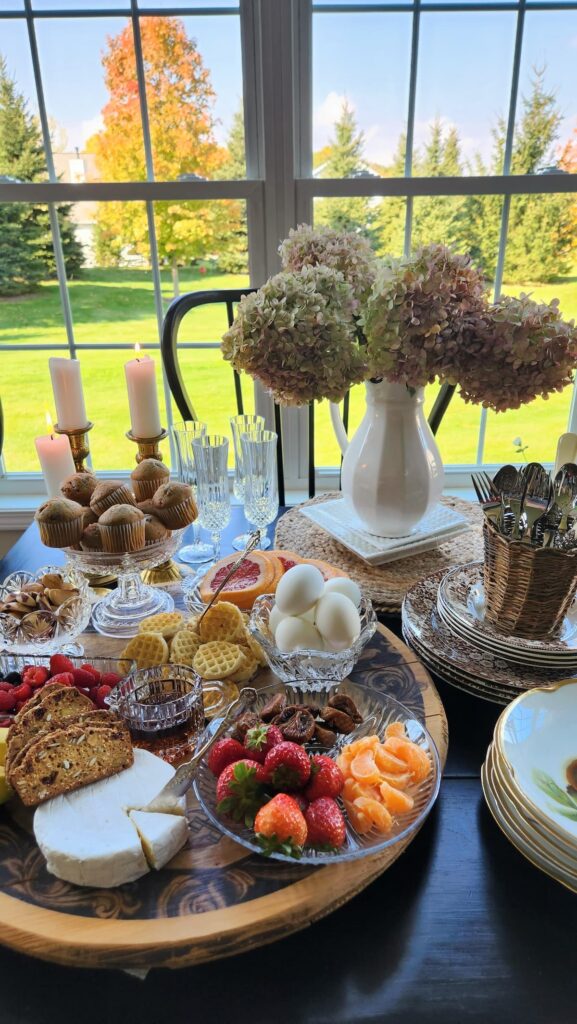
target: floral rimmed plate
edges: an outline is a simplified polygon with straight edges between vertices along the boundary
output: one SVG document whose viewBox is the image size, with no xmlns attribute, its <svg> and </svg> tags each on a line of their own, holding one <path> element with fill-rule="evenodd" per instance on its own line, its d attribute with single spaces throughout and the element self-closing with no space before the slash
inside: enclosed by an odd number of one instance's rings
<svg viewBox="0 0 577 1024">
<path fill-rule="evenodd" d="M 345 679 L 342 683 L 327 684 L 325 689 L 314 694 L 314 704 L 325 702 L 336 692 L 345 693 L 353 699 L 366 725 L 363 731 L 366 735 L 376 734 L 383 740 L 387 724 L 398 721 L 404 724 L 408 738 L 427 752 L 431 762 L 431 772 L 423 782 L 409 790 L 414 799 L 414 806 L 410 813 L 395 816 L 393 830 L 387 835 L 372 831 L 364 835 L 358 834 L 347 820 L 347 832 L 345 845 L 334 853 L 305 848 L 298 862 L 316 865 L 323 865 L 354 860 L 379 853 L 404 839 L 420 827 L 429 813 L 438 794 L 441 775 L 439 758 L 434 742 L 426 729 L 406 707 L 388 695 Z M 261 849 L 252 831 L 240 823 L 221 818 L 216 809 L 216 780 L 203 761 L 198 771 L 194 783 L 195 794 L 208 817 L 219 830 L 254 853 L 261 854 Z M 311 694 L 297 683 L 275 683 L 258 691 L 258 700 L 254 709 L 257 713 L 275 693 L 285 693 L 290 703 L 311 703 Z M 344 735 L 331 751 L 309 745 L 308 750 L 336 755 L 349 740 Z M 295 864 L 294 858 L 275 852 L 270 855 L 272 859 Z"/>
</svg>

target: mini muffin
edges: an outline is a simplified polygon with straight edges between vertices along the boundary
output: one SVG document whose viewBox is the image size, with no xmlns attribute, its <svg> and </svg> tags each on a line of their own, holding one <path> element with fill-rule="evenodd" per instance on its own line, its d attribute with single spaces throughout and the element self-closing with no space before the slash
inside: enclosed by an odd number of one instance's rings
<svg viewBox="0 0 577 1024">
<path fill-rule="evenodd" d="M 151 499 L 146 499 L 137 503 L 137 507 L 146 515 L 151 515 L 157 518 L 157 511 Z"/>
<path fill-rule="evenodd" d="M 78 503 L 85 507 L 89 507 L 92 495 L 98 484 L 98 480 L 94 474 L 88 471 L 74 473 L 67 477 L 61 485 L 61 492 L 63 496 Z"/>
<path fill-rule="evenodd" d="M 90 507 L 83 507 L 82 512 L 82 520 L 83 530 L 86 530 L 87 527 L 97 522 L 98 517 L 97 516 Z"/>
<path fill-rule="evenodd" d="M 155 515 L 145 514 L 145 546 L 157 543 L 167 538 L 171 532 Z"/>
<path fill-rule="evenodd" d="M 100 516 L 98 524 L 102 537 L 104 551 L 115 553 L 141 550 L 145 545 L 145 518 L 143 513 L 133 505 L 125 504 L 120 504 L 110 507 Z"/>
<path fill-rule="evenodd" d="M 92 523 L 86 527 L 82 534 L 80 541 L 80 548 L 85 551 L 102 551 L 103 547 L 102 532 L 98 523 Z"/>
<path fill-rule="evenodd" d="M 170 482 L 158 488 L 152 500 L 156 515 L 169 529 L 177 529 L 187 526 L 195 520 L 198 514 L 191 487 L 186 483 Z"/>
<path fill-rule="evenodd" d="M 170 471 L 161 461 L 151 458 L 143 460 L 131 473 L 131 479 L 136 499 L 139 502 L 152 497 L 159 486 L 169 481 Z"/>
<path fill-rule="evenodd" d="M 103 512 L 115 505 L 123 504 L 132 505 L 136 505 L 135 499 L 127 486 L 120 481 L 106 481 L 98 484 L 93 493 L 90 502 L 90 507 L 99 519 Z"/>
<path fill-rule="evenodd" d="M 49 547 L 67 547 L 77 544 L 82 534 L 82 506 L 65 498 L 53 498 L 42 504 L 36 512 L 35 519 L 38 524 L 41 540 L 43 544 Z"/>
</svg>

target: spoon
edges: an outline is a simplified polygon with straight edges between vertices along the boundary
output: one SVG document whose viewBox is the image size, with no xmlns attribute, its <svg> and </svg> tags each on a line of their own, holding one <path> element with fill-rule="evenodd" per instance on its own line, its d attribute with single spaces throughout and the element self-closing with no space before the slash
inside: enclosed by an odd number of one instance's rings
<svg viewBox="0 0 577 1024">
<path fill-rule="evenodd" d="M 511 500 L 515 500 L 516 493 L 519 487 L 519 474 L 517 469 L 513 465 L 509 464 L 500 468 L 493 479 L 493 483 L 496 488 L 501 494 L 502 508 L 500 524 L 502 534 L 509 537 L 513 532 L 516 522 L 516 516 L 511 505 Z M 521 496 L 519 493 L 519 500 Z"/>
</svg>

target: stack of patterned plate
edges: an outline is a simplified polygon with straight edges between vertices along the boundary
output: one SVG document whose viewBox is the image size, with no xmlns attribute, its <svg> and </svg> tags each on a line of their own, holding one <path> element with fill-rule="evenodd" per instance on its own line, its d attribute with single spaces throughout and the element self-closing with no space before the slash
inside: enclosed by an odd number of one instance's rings
<svg viewBox="0 0 577 1024">
<path fill-rule="evenodd" d="M 504 704 L 526 690 L 577 674 L 577 621 L 570 617 L 565 620 L 560 637 L 553 643 L 520 640 L 510 637 L 501 637 L 482 617 L 482 562 L 453 569 L 448 574 L 443 570 L 433 574 L 415 584 L 405 597 L 402 610 L 403 635 L 406 641 L 419 655 L 424 664 L 439 677 L 462 690 L 491 701 Z"/>
<path fill-rule="evenodd" d="M 496 725 L 493 742 L 489 748 L 481 777 L 486 801 L 493 816 L 505 835 L 521 853 L 537 867 L 577 893 L 577 733 L 574 726 L 577 716 L 577 682 L 570 681 L 548 688 L 538 688 L 520 696 L 503 711 Z"/>
</svg>

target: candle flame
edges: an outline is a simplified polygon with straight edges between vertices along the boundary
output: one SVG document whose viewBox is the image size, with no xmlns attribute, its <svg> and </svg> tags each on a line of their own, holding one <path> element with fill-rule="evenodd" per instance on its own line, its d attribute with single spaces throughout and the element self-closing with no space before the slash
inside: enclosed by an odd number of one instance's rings
<svg viewBox="0 0 577 1024">
<path fill-rule="evenodd" d="M 137 342 L 135 345 L 135 354 L 138 358 L 139 353 L 140 355 L 141 348 L 140 344 Z"/>
<path fill-rule="evenodd" d="M 51 434 L 53 430 L 53 421 L 51 416 L 49 412 L 47 410 L 45 413 L 45 418 L 48 429 Z"/>
</svg>

